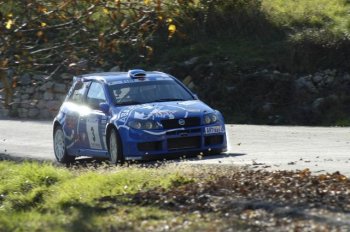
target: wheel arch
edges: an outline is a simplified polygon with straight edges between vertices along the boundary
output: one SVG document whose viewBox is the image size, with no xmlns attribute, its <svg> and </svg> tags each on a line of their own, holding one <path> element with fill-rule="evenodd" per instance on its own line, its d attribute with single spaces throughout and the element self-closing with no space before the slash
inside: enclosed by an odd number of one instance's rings
<svg viewBox="0 0 350 232">
<path fill-rule="evenodd" d="M 106 128 L 106 140 L 107 150 L 109 150 L 109 137 L 112 129 L 116 129 L 115 130 L 120 139 L 120 136 L 117 128 L 113 123 L 109 123 Z"/>
<path fill-rule="evenodd" d="M 53 124 L 53 135 L 55 131 L 58 126 L 61 126 L 62 127 L 61 123 L 59 121 L 55 120 Z"/>
<path fill-rule="evenodd" d="M 106 143 L 108 152 L 110 152 L 110 139 L 111 131 L 114 130 L 116 134 L 118 146 L 118 150 L 119 150 L 117 158 L 117 162 L 119 162 L 122 164 L 123 164 L 125 159 L 124 154 L 124 149 L 123 142 L 118 129 L 117 128 L 113 123 L 111 123 L 107 125 L 106 130 Z"/>
</svg>

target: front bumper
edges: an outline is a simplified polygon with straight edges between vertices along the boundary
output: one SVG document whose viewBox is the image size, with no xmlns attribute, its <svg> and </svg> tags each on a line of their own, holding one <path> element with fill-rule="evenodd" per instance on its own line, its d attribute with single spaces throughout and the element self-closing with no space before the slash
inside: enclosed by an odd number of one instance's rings
<svg viewBox="0 0 350 232">
<path fill-rule="evenodd" d="M 123 153 L 126 160 L 157 160 L 185 156 L 187 157 L 200 154 L 219 153 L 223 152 L 227 150 L 227 142 L 226 138 L 225 125 L 217 123 L 212 125 L 166 130 L 149 131 L 137 130 L 130 128 L 124 128 L 119 131 L 122 141 L 123 149 Z"/>
</svg>

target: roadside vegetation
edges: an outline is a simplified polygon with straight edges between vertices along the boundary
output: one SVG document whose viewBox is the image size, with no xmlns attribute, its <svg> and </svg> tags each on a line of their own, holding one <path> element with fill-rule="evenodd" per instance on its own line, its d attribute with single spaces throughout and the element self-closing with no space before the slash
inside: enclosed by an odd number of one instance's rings
<svg viewBox="0 0 350 232">
<path fill-rule="evenodd" d="M 124 70 L 138 65 L 152 67 L 179 61 L 197 56 L 222 57 L 230 58 L 239 64 L 253 66 L 266 65 L 294 71 L 305 71 L 322 68 L 339 67 L 349 69 L 348 60 L 350 21 L 348 15 L 350 4 L 345 0 L 326 1 L 326 0 L 295 1 L 281 0 L 203 0 L 181 1 L 155 0 L 135 1 L 111 0 L 65 1 L 31 0 L 19 5 L 17 0 L 0 1 L 0 31 L 2 35 L 0 45 L 2 67 L 16 67 L 16 71 L 43 71 L 52 76 L 72 68 L 77 64 L 87 62 L 89 67 L 107 69 L 117 65 Z"/>
<path fill-rule="evenodd" d="M 350 181 L 340 173 L 313 175 L 307 170 L 293 172 L 283 171 L 270 172 L 222 166 L 192 166 L 179 163 L 160 163 L 115 167 L 100 163 L 76 164 L 70 167 L 58 167 L 48 163 L 27 162 L 22 164 L 6 161 L 0 161 L 0 231 L 7 231 L 204 231 L 281 230 L 309 230 L 313 231 L 346 230 L 350 229 L 349 218 L 350 202 L 349 191 Z"/>
<path fill-rule="evenodd" d="M 79 1 L 29 0 L 21 3 L 17 0 L 0 0 L 0 79 L 2 84 L 1 101 L 15 116 L 19 113 L 11 107 L 15 86 L 20 87 L 25 79 L 35 77 L 40 81 L 61 81 L 74 75 L 91 72 L 127 70 L 133 68 L 143 68 L 149 70 L 159 70 L 172 74 L 182 80 L 188 79 L 187 84 L 206 102 L 223 113 L 228 123 L 314 125 L 341 126 L 349 124 L 349 97 L 346 91 L 349 85 L 350 57 L 350 2 L 346 0 L 197 0 L 146 0 L 142 1 L 130 0 L 93 0 Z M 292 94 L 305 87 L 309 86 L 305 94 L 296 96 Z M 303 77 L 307 79 L 302 87 L 300 82 L 294 82 Z M 253 75 L 258 85 L 248 83 Z M 260 91 L 263 85 L 270 85 L 265 92 Z M 311 74 L 314 78 L 307 78 Z"/>
</svg>

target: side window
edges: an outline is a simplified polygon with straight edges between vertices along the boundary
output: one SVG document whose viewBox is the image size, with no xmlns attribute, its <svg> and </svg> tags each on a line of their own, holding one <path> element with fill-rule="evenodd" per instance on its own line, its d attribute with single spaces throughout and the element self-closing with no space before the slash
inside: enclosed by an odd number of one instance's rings
<svg viewBox="0 0 350 232">
<path fill-rule="evenodd" d="M 87 87 L 88 86 L 90 82 L 76 82 L 72 93 L 70 97 L 69 96 L 69 101 L 75 102 L 76 103 L 83 103 L 84 94 L 85 94 Z"/>
<path fill-rule="evenodd" d="M 106 99 L 103 87 L 100 83 L 94 82 L 90 85 L 87 96 L 87 104 L 93 108 L 95 109 L 99 109 L 99 104 L 107 101 L 106 100 Z"/>
</svg>

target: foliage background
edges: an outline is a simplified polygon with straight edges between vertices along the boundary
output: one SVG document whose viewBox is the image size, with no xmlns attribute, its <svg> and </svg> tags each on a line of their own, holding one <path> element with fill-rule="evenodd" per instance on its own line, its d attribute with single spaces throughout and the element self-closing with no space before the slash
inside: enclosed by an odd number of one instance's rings
<svg viewBox="0 0 350 232">
<path fill-rule="evenodd" d="M 316 96 L 310 96 L 310 106 L 315 98 L 325 98 L 333 94 L 339 95 L 341 102 L 334 105 L 337 110 L 322 112 L 314 119 L 305 119 L 311 112 L 293 114 L 305 109 L 293 110 L 291 105 L 297 105 L 306 99 L 292 99 L 293 86 L 287 87 L 296 78 L 323 70 L 334 69 L 339 76 L 350 71 L 350 3 L 345 0 L 293 0 L 154 0 L 88 0 L 84 1 L 72 0 L 57 1 L 51 0 L 0 0 L 0 77 L 7 90 L 6 96 L 11 95 L 10 86 L 15 87 L 23 74 L 39 74 L 49 79 L 60 79 L 62 73 L 76 74 L 99 71 L 126 70 L 133 68 L 140 68 L 166 71 L 183 80 L 190 74 L 201 98 L 228 115 L 239 112 L 243 119 L 238 121 L 242 123 L 266 123 L 266 117 L 271 116 L 263 114 L 260 120 L 254 106 L 266 104 L 261 99 L 266 95 L 278 96 L 263 100 L 277 105 L 277 111 L 272 116 L 282 114 L 289 118 L 280 123 L 316 124 L 333 125 L 336 120 L 333 115 L 342 115 L 340 121 L 349 116 L 348 96 L 342 88 L 347 88 L 339 82 Z M 242 84 L 250 81 L 243 74 L 253 74 L 263 70 L 269 70 L 292 74 L 291 78 L 285 78 L 281 75 L 266 78 L 261 75 L 255 79 L 258 84 L 263 79 L 273 79 L 264 93 L 262 85 L 249 84 L 248 89 Z M 244 86 L 243 94 L 227 90 L 231 86 Z M 241 97 L 239 103 L 229 104 L 226 99 L 236 99 Z M 280 87 L 279 81 L 286 81 L 285 88 Z M 5 71 L 10 83 L 4 82 Z M 252 90 L 245 99 L 241 99 L 248 91 Z M 324 118 L 324 113 L 330 114 Z M 251 101 L 255 96 L 256 102 Z"/>
<path fill-rule="evenodd" d="M 292 71 L 309 71 L 323 67 L 337 67 L 348 68 L 349 27 L 350 29 L 349 6 L 346 0 L 322 1 L 251 0 L 192 0 L 188 1 L 148 0 L 140 1 L 124 0 L 89 0 L 85 1 L 69 0 L 60 1 L 46 0 L 1 0 L 0 5 L 0 27 L 1 39 L 0 46 L 2 67 L 14 67 L 18 70 L 38 70 L 46 72 L 51 76 L 77 63 L 106 69 L 117 65 L 124 69 L 136 66 L 151 66 L 184 56 L 194 56 L 199 53 L 211 54 L 226 51 L 234 58 L 244 57 L 243 62 L 261 65 L 269 65 Z M 192 48 L 192 54 L 188 54 L 188 50 L 181 52 L 186 47 Z M 219 44 L 227 45 L 225 49 L 218 48 Z"/>
</svg>

